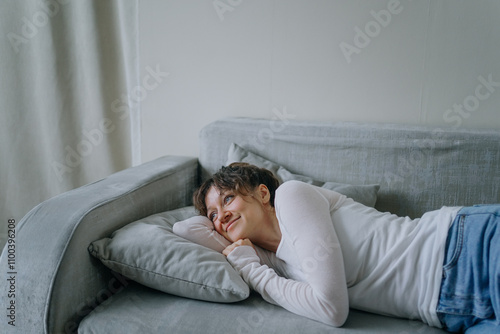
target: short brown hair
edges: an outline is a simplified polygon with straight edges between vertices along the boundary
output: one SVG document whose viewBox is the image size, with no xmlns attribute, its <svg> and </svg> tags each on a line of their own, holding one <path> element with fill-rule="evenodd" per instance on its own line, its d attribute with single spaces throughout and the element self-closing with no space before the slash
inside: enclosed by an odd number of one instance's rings
<svg viewBox="0 0 500 334">
<path fill-rule="evenodd" d="M 207 216 L 207 209 L 205 201 L 206 196 L 212 186 L 221 191 L 232 191 L 242 195 L 247 195 L 253 191 L 258 185 L 263 184 L 269 189 L 270 195 L 270 204 L 274 207 L 274 202 L 275 192 L 279 185 L 279 182 L 272 172 L 264 168 L 261 168 L 247 163 L 237 162 L 228 166 L 224 166 L 209 179 L 208 179 L 194 192 L 193 197 L 194 206 L 202 216 Z"/>
</svg>

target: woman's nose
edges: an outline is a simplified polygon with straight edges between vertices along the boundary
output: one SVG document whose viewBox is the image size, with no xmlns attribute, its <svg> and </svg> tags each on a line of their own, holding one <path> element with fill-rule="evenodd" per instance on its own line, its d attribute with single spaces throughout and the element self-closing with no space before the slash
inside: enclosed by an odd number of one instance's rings
<svg viewBox="0 0 500 334">
<path fill-rule="evenodd" d="M 223 223 L 227 222 L 229 218 L 231 215 L 230 211 L 226 211 L 228 210 L 222 212 L 221 219 L 220 219 L 222 223 Z"/>
</svg>

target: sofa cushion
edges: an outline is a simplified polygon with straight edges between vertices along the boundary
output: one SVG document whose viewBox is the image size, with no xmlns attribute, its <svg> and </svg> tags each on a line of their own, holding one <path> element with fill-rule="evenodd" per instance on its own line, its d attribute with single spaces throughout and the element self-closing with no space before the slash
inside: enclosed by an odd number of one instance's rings
<svg viewBox="0 0 500 334">
<path fill-rule="evenodd" d="M 335 328 L 292 313 L 278 306 L 268 303 L 257 294 L 253 292 L 246 300 L 233 304 L 208 303 L 174 296 L 158 292 L 140 285 L 131 283 L 125 290 L 113 296 L 88 315 L 80 324 L 77 334 L 102 334 L 147 333 L 191 334 L 196 333 L 210 334 L 233 333 L 275 333 L 298 334 L 310 333 L 319 334 L 382 334 L 393 333 L 402 334 L 406 333 L 445 334 L 444 330 L 430 327 L 419 321 L 383 316 L 355 310 L 351 310 L 348 319 L 342 328 Z"/>
<path fill-rule="evenodd" d="M 228 153 L 227 165 L 234 162 L 246 162 L 271 171 L 281 183 L 291 180 L 296 180 L 304 182 L 329 189 L 343 194 L 358 202 L 371 207 L 375 206 L 377 198 L 377 193 L 380 187 L 378 184 L 362 185 L 354 185 L 330 181 L 324 182 L 316 180 L 308 176 L 292 173 L 284 167 L 247 150 L 234 143 L 231 143 Z"/>
<path fill-rule="evenodd" d="M 111 236 L 92 242 L 89 247 L 89 252 L 110 269 L 123 275 L 128 278 L 151 288 L 183 297 L 215 302 L 234 302 L 246 299 L 249 295 L 249 289 L 247 285 L 222 254 L 179 237 L 172 232 L 172 226 L 176 221 L 183 220 L 195 215 L 194 207 L 185 208 L 153 215 L 129 224 L 113 232 Z"/>
</svg>

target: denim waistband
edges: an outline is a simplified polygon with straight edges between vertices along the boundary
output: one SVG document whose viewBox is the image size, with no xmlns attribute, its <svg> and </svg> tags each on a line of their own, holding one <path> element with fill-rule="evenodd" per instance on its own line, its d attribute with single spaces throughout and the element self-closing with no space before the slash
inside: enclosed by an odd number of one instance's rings
<svg viewBox="0 0 500 334">
<path fill-rule="evenodd" d="M 458 213 L 449 231 L 447 239 L 440 296 L 437 308 L 438 316 L 446 329 L 453 331 L 464 330 L 485 319 L 493 320 L 498 327 L 497 319 L 500 312 L 500 205 L 476 205 L 469 207 L 464 207 Z"/>
</svg>

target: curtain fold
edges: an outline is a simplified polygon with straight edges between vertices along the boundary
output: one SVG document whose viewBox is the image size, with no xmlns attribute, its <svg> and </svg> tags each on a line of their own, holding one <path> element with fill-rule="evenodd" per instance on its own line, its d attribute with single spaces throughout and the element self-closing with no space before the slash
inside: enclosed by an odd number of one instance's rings
<svg viewBox="0 0 500 334">
<path fill-rule="evenodd" d="M 138 5 L 136 1 L 124 0 L 3 0 L 0 4 L 0 151 L 0 246 L 4 245 L 7 238 L 7 221 L 14 219 L 17 223 L 32 208 L 44 200 L 63 192 L 100 179 L 112 173 L 140 162 L 139 103 L 130 103 L 130 91 L 138 85 Z"/>
</svg>

